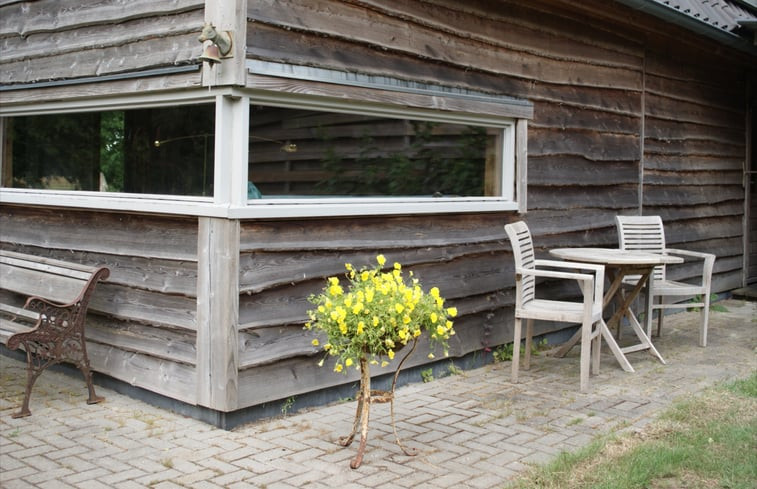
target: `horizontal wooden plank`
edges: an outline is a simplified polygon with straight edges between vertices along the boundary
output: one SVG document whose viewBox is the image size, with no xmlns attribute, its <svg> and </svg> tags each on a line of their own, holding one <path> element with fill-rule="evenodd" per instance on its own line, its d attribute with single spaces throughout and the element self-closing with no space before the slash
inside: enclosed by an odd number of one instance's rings
<svg viewBox="0 0 757 489">
<path fill-rule="evenodd" d="M 111 0 L 106 3 L 90 3 L 73 0 L 37 0 L 33 2 L 21 2 L 4 5 L 0 10 L 0 38 L 18 34 L 25 37 L 37 33 L 57 31 L 67 31 L 98 23 L 111 25 L 137 18 L 158 17 L 195 10 L 201 11 L 204 7 L 203 0 Z"/>
<path fill-rule="evenodd" d="M 727 157 L 712 155 L 670 154 L 645 154 L 644 165 L 645 169 L 669 171 L 741 171 L 743 166 L 743 157 Z"/>
<path fill-rule="evenodd" d="M 7 37 L 0 37 L 0 67 L 8 63 L 33 60 L 77 52 L 92 53 L 94 47 L 99 50 L 109 47 L 124 46 L 134 43 L 141 39 L 152 39 L 153 43 L 169 42 L 172 37 L 189 34 L 198 36 L 203 24 L 203 10 L 197 9 L 193 11 L 159 16 L 151 12 L 152 17 L 121 20 L 113 24 L 102 18 L 92 19 L 98 23 L 75 27 L 75 35 L 61 35 L 62 26 L 54 26 L 53 30 Z M 99 13 L 106 14 L 105 9 L 101 9 Z"/>
<path fill-rule="evenodd" d="M 427 246 L 446 246 L 469 243 L 480 243 L 506 239 L 502 224 L 506 218 L 506 213 L 486 213 L 482 214 L 466 214 L 465 220 L 456 215 L 395 216 L 332 219 L 242 221 L 240 233 L 240 252 L 294 250 L 366 250 L 370 253 L 387 253 L 393 249 L 416 248 Z"/>
<path fill-rule="evenodd" d="M 3 92 L 3 104 L 7 107 L 19 104 L 23 105 L 38 102 L 48 102 L 52 100 L 67 100 L 91 97 L 110 96 L 137 93 L 148 93 L 165 92 L 178 89 L 197 88 L 201 87 L 201 78 L 199 64 L 196 70 L 180 73 L 107 81 L 100 79 L 85 81 L 75 84 L 56 85 L 44 87 L 33 86 L 26 89 L 21 89 Z"/>
<path fill-rule="evenodd" d="M 529 155 L 528 168 L 528 179 L 530 185 L 557 185 L 561 186 L 574 185 L 608 186 L 622 184 L 633 184 L 639 181 L 639 167 L 638 158 L 630 161 L 593 161 L 578 155 Z"/>
<path fill-rule="evenodd" d="M 697 102 L 690 102 L 649 93 L 646 96 L 646 103 L 647 117 L 689 123 L 705 124 L 710 126 L 737 129 L 739 116 L 743 109 L 739 107 L 730 109 L 704 105 L 705 99 Z"/>
<path fill-rule="evenodd" d="M 654 206 L 669 205 L 680 206 L 699 205 L 709 203 L 716 203 L 737 200 L 743 200 L 744 195 L 743 190 L 740 186 L 732 186 L 720 185 L 704 186 L 696 185 L 660 186 L 646 185 L 644 190 L 643 201 L 644 206 Z"/>
<path fill-rule="evenodd" d="M 604 187 L 592 186 L 567 186 L 531 185 L 529 189 L 529 210 L 600 208 L 607 209 L 618 209 L 632 207 L 638 205 L 638 188 L 634 185 L 616 185 Z"/>
<path fill-rule="evenodd" d="M 638 134 L 641 126 L 641 114 L 629 114 L 619 113 L 614 110 L 610 111 L 605 109 L 578 104 L 566 104 L 561 101 L 550 101 L 546 100 L 539 103 L 538 113 L 529 124 L 529 129 L 538 128 L 557 130 L 574 129 L 595 131 L 605 133 L 632 134 Z"/>
<path fill-rule="evenodd" d="M 188 365 L 196 365 L 196 343 L 194 333 L 186 330 L 173 328 L 163 328 L 152 325 L 145 325 L 132 322 L 121 321 L 111 317 L 105 317 L 98 314 L 88 314 L 86 326 L 86 335 L 89 340 L 130 352 L 142 354 L 152 357 Z"/>
<path fill-rule="evenodd" d="M 125 351 L 118 348 L 92 341 L 87 341 L 87 349 L 92 369 L 127 383 L 191 405 L 196 405 L 196 374 L 193 366 L 161 359 L 129 351 Z"/>
<path fill-rule="evenodd" d="M 196 330 L 196 317 L 197 303 L 196 298 L 170 295 L 130 288 L 108 283 L 101 283 L 97 288 L 91 299 L 90 306 L 91 310 L 122 319 L 156 325 Z"/>
<path fill-rule="evenodd" d="M 742 124 L 734 125 L 735 120 L 726 125 L 713 126 L 709 124 L 696 122 L 687 122 L 677 119 L 660 118 L 650 115 L 645 118 L 645 136 L 651 140 L 664 140 L 668 139 L 679 140 L 688 138 L 706 140 L 733 146 L 739 146 L 744 144 L 744 134 Z"/>
<path fill-rule="evenodd" d="M 322 279 L 331 276 L 343 277 L 345 273 L 344 263 L 352 263 L 355 268 L 372 267 L 376 262 L 376 251 L 337 251 L 316 252 L 301 251 L 291 252 L 258 252 L 242 254 L 240 258 L 240 293 L 256 293 L 266 289 L 305 280 Z M 389 263 L 400 262 L 405 269 L 411 271 L 413 266 L 421 264 L 434 264 L 461 258 L 467 255 L 476 255 L 503 249 L 500 241 L 476 244 L 441 247 L 429 247 L 394 250 L 385 254 Z"/>
<path fill-rule="evenodd" d="M 0 83 L 9 85 L 54 79 L 70 79 L 133 71 L 139 71 L 151 68 L 164 67 L 195 63 L 202 51 L 198 48 L 197 33 L 176 35 L 157 44 L 152 40 L 139 40 L 124 46 L 114 46 L 101 48 L 94 54 L 90 51 L 81 51 L 57 54 L 53 56 L 36 56 L 33 66 L 27 60 L 11 61 L 0 64 Z"/>
<path fill-rule="evenodd" d="M 63 250 L 88 251 L 116 255 L 162 258 L 174 260 L 197 261 L 197 219 L 182 217 L 162 217 L 121 213 L 111 213 L 95 211 L 59 210 L 3 205 L 0 209 L 0 227 L 3 241 L 16 244 Z"/>
<path fill-rule="evenodd" d="M 743 202 L 733 201 L 725 201 L 727 202 L 701 204 L 688 206 L 681 208 L 661 206 L 662 207 L 650 206 L 644 206 L 644 215 L 660 215 L 664 223 L 676 219 L 703 219 L 717 217 L 725 217 L 742 216 L 744 209 Z M 636 212 L 623 212 L 623 214 L 633 214 Z"/>
<path fill-rule="evenodd" d="M 654 171 L 648 170 L 644 172 L 644 183 L 650 185 L 686 185 L 699 184 L 704 186 L 711 185 L 741 185 L 743 180 L 743 173 L 740 171 L 721 171 L 699 172 L 673 171 Z"/>
<path fill-rule="evenodd" d="M 376 89 L 311 81 L 304 81 L 250 73 L 247 77 L 247 87 L 257 89 L 288 93 L 321 96 L 339 99 L 358 100 L 370 103 L 389 104 L 445 111 L 459 111 L 469 113 L 476 113 L 515 118 L 532 118 L 533 111 L 531 107 L 523 104 L 508 104 L 449 97 L 437 97 L 409 92 L 376 90 Z M 511 94 L 505 91 L 496 91 L 500 94 Z"/>
<path fill-rule="evenodd" d="M 688 157 L 697 157 L 702 156 L 729 159 L 743 158 L 745 151 L 745 146 L 728 144 L 693 138 L 687 138 L 678 140 L 672 139 L 654 139 L 646 138 L 644 150 L 646 155 L 654 155 Z"/>
<path fill-rule="evenodd" d="M 116 284 L 169 294 L 182 295 L 192 297 L 196 297 L 197 281 L 197 261 L 181 261 L 133 256 L 117 255 L 70 250 L 60 250 L 29 246 L 7 246 L 13 250 L 51 259 L 61 259 L 73 264 L 79 264 L 86 269 L 91 269 L 95 267 L 106 267 L 111 271 L 107 281 L 112 284 Z"/>
<path fill-rule="evenodd" d="M 640 141 L 638 135 L 601 133 L 590 131 L 568 130 L 560 130 L 559 135 L 552 129 L 529 128 L 528 156 L 561 155 L 568 155 L 581 156 L 592 161 L 633 161 L 638 159 L 640 154 Z"/>
</svg>

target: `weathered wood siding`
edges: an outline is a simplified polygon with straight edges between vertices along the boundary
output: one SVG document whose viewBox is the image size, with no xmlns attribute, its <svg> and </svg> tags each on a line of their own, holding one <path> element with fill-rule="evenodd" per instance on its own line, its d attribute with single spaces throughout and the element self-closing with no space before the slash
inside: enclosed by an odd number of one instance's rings
<svg viewBox="0 0 757 489">
<path fill-rule="evenodd" d="M 249 1 L 248 58 L 380 75 L 505 94 L 534 102 L 534 117 L 528 131 L 528 214 L 522 217 L 530 224 L 539 253 L 556 246 L 617 246 L 615 214 L 662 214 L 670 245 L 716 253 L 714 292 L 737 287 L 741 278 L 743 198 L 739 173 L 745 152 L 745 84 L 749 63 L 743 57 L 724 55 L 718 45 L 642 14 L 608 2 L 430 0 L 419 2 L 396 0 Z M 377 251 L 414 269 L 429 287 L 437 284 L 461 312 L 453 356 L 505 342 L 511 337 L 513 291 L 512 259 L 502 227 L 514 214 L 262 222 L 243 222 L 240 268 L 240 402 L 275 398 L 275 388 L 260 386 L 260 378 L 275 377 L 293 393 L 335 381 L 295 358 L 316 353 L 300 326 L 307 308 L 307 295 L 319 288 L 325 275 L 340 273 L 343 262 L 370 263 Z M 307 90 L 307 83 L 281 83 L 277 90 Z M 694 266 L 682 266 L 673 275 L 685 279 L 693 274 Z"/>
<path fill-rule="evenodd" d="M 201 46 L 197 39 L 204 22 L 204 0 L 110 0 L 102 2 L 83 2 L 76 0 L 39 0 L 35 1 L 8 1 L 0 3 L 0 84 L 14 84 L 98 76 L 194 63 L 201 52 Z"/>
<path fill-rule="evenodd" d="M 110 267 L 110 279 L 99 284 L 91 301 L 87 326 L 88 350 L 93 369 L 134 385 L 192 404 L 196 401 L 196 357 L 197 219 L 139 216 L 121 213 L 36 209 L 18 206 L 4 205 L 0 208 L 0 225 L 3 248 L 92 265 Z"/>
<path fill-rule="evenodd" d="M 645 127 L 642 202 L 644 213 L 661 215 L 665 223 L 668 246 L 713 252 L 718 256 L 713 277 L 715 291 L 728 290 L 741 286 L 744 250 L 743 246 L 745 189 L 743 185 L 743 172 L 746 155 L 746 82 L 742 70 L 701 54 L 677 49 L 653 51 L 646 56 Z"/>
<path fill-rule="evenodd" d="M 454 357 L 489 346 L 505 343 L 511 335 L 510 330 L 503 327 L 512 311 L 508 285 L 512 286 L 513 264 L 504 251 L 506 238 L 503 228 L 504 215 L 482 214 L 462 218 L 458 216 L 394 217 L 265 221 L 242 221 L 240 233 L 240 327 L 239 386 L 240 406 L 274 400 L 344 382 L 345 377 L 329 374 L 329 367 L 315 368 L 323 352 L 311 345 L 312 335 L 302 329 L 310 306 L 308 296 L 322 289 L 328 276 L 343 276 L 348 262 L 357 267 L 374 266 L 376 254 L 383 253 L 389 263 L 400 262 L 407 271 L 412 270 L 426 290 L 437 285 L 449 304 L 458 307 L 460 318 L 456 323 L 457 335 L 452 338 L 450 355 Z M 410 358 L 409 365 L 427 362 L 425 352 Z M 276 379 L 276 382 L 263 382 L 263 378 Z"/>
</svg>

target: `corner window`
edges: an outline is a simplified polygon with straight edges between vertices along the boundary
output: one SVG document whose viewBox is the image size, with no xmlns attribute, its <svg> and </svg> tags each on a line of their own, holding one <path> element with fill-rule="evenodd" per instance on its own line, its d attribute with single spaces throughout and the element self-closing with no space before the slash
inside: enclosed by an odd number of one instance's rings
<svg viewBox="0 0 757 489">
<path fill-rule="evenodd" d="M 435 197 L 496 197 L 502 195 L 502 153 L 504 130 L 500 127 L 489 127 L 467 123 L 385 117 L 361 113 L 344 113 L 253 105 L 250 114 L 249 166 L 249 198 L 280 199 L 323 197 Z"/>
<path fill-rule="evenodd" d="M 4 149 L 2 187 L 35 189 L 122 192 L 128 193 L 200 196 L 212 196 L 214 137 L 214 105 L 203 104 L 129 110 L 33 115 L 4 118 Z"/>
</svg>

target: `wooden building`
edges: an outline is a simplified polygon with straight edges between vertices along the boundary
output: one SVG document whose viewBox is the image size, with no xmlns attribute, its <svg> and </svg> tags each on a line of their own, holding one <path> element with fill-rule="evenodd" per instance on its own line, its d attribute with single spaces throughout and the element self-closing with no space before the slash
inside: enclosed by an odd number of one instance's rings
<svg viewBox="0 0 757 489">
<path fill-rule="evenodd" d="M 712 289 L 720 294 L 757 280 L 754 192 L 757 75 L 756 6 L 752 0 L 685 1 L 443 0 L 108 0 L 97 3 L 68 0 L 4 1 L 0 1 L 0 145 L 2 149 L 0 247 L 110 267 L 112 276 L 95 293 L 87 332 L 93 368 L 99 373 L 197 409 L 214 422 L 226 426 L 237 412 L 344 385 L 356 379 L 315 367 L 322 354 L 303 329 L 310 294 L 322 288 L 325 277 L 343 272 L 345 262 L 370 265 L 378 252 L 412 270 L 426 287 L 436 286 L 459 311 L 452 360 L 512 341 L 513 295 L 512 257 L 502 225 L 521 218 L 529 223 L 540 251 L 557 246 L 616 246 L 615 214 L 659 214 L 664 218 L 669 245 L 717 253 Z M 206 23 L 215 27 L 215 40 L 198 41 Z M 413 365 L 429 361 L 420 353 Z"/>
</svg>

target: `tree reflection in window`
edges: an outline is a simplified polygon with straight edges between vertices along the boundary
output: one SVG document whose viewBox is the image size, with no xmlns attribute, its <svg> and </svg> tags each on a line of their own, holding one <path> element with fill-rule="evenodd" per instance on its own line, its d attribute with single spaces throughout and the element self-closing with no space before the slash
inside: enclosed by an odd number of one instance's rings
<svg viewBox="0 0 757 489">
<path fill-rule="evenodd" d="M 212 104 L 158 108 L 66 114 L 55 114 L 11 117 L 6 119 L 5 150 L 6 159 L 3 163 L 3 187 L 122 192 L 148 194 L 191 195 L 212 195 L 214 137 L 214 110 Z"/>
<path fill-rule="evenodd" d="M 486 181 L 496 179 L 500 172 L 492 169 L 501 131 L 494 128 L 439 122 L 384 118 L 359 114 L 346 114 L 254 106 L 251 113 L 250 178 L 266 197 L 313 196 L 484 196 L 499 189 L 499 185 Z M 295 144 L 297 152 L 282 152 L 281 142 Z"/>
</svg>

